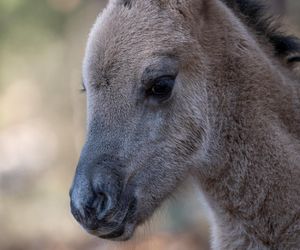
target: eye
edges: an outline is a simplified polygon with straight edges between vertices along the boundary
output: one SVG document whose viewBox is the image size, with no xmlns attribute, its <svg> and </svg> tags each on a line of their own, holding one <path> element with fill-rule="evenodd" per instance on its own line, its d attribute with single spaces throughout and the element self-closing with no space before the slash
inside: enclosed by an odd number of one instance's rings
<svg viewBox="0 0 300 250">
<path fill-rule="evenodd" d="M 146 91 L 146 96 L 154 98 L 160 101 L 164 101 L 168 99 L 171 96 L 172 92 L 175 82 L 175 78 L 171 76 L 165 76 L 158 78 L 153 81 L 149 89 L 147 90 Z"/>
</svg>

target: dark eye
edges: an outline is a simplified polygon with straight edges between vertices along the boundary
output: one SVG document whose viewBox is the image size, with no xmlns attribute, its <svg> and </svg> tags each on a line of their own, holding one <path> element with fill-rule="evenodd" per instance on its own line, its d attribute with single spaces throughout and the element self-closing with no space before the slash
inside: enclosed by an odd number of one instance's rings
<svg viewBox="0 0 300 250">
<path fill-rule="evenodd" d="M 168 99 L 171 96 L 175 81 L 174 77 L 168 76 L 163 76 L 165 77 L 161 77 L 153 81 L 152 85 L 150 87 L 146 92 L 147 96 L 155 98 L 159 100 L 159 101 L 163 101 Z"/>
</svg>

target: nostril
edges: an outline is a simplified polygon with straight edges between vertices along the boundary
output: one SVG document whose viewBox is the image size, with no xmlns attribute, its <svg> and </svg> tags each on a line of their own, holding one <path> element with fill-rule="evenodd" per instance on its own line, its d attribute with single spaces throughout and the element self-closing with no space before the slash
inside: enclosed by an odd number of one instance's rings
<svg viewBox="0 0 300 250">
<path fill-rule="evenodd" d="M 101 220 L 105 217 L 106 217 L 109 212 L 111 208 L 111 200 L 110 196 L 103 192 L 98 192 L 100 193 L 97 193 L 94 201 L 92 206 L 95 210 L 97 219 L 100 220 Z"/>
</svg>

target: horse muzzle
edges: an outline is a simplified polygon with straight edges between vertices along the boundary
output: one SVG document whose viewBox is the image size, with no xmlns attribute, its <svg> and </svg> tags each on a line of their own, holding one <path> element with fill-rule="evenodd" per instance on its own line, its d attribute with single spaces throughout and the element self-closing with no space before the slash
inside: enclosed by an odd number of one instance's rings
<svg viewBox="0 0 300 250">
<path fill-rule="evenodd" d="M 85 163 L 78 165 L 76 173 L 72 187 L 70 191 L 70 205 L 72 214 L 75 218 L 86 231 L 101 238 L 117 240 L 126 240 L 131 237 L 137 224 L 134 220 L 137 208 L 137 200 L 134 196 L 134 192 L 129 185 L 124 186 L 124 175 L 119 163 L 111 157 L 106 156 L 95 162 L 87 163 L 89 161 L 80 161 Z"/>
</svg>

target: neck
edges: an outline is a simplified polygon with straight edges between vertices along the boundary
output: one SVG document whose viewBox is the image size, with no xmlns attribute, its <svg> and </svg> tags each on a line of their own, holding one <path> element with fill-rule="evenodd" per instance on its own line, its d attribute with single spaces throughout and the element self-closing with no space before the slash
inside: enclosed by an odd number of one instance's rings
<svg viewBox="0 0 300 250">
<path fill-rule="evenodd" d="M 300 245 L 300 196 L 298 192 L 300 188 L 300 96 L 299 87 L 286 74 L 286 70 L 276 62 L 272 62 L 271 58 L 237 20 L 233 20 L 232 13 L 219 3 L 219 14 L 228 18 L 223 34 L 219 32 L 219 41 L 224 41 L 222 53 L 219 52 L 209 58 L 216 58 L 211 64 L 214 72 L 211 81 L 216 85 L 209 89 L 208 97 L 211 104 L 210 109 L 211 141 L 215 142 L 210 148 L 208 157 L 209 161 L 204 163 L 199 177 L 202 188 L 214 213 L 213 228 L 214 248 L 221 249 L 288 249 Z M 225 20 L 217 20 L 220 26 Z M 218 32 L 222 29 L 216 25 Z M 210 44 L 221 45 L 211 41 Z M 217 34 L 210 29 L 211 34 Z"/>
</svg>

